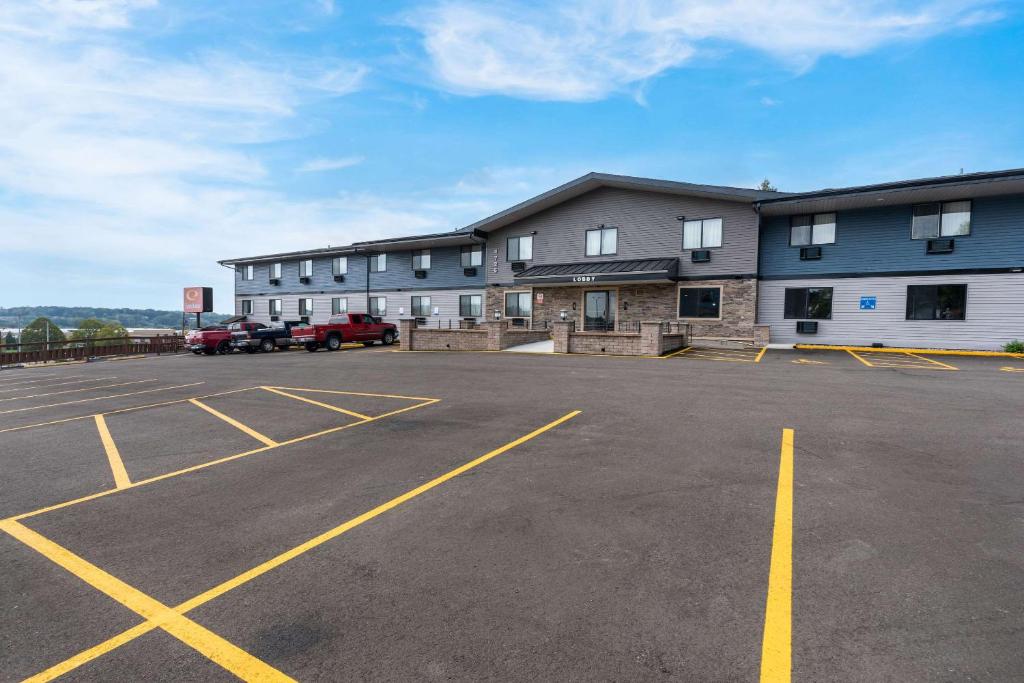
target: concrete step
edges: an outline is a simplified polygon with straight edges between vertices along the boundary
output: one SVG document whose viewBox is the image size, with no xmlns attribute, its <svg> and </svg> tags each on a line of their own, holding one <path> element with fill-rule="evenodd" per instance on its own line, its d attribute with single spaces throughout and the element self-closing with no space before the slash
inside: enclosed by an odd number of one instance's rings
<svg viewBox="0 0 1024 683">
<path fill-rule="evenodd" d="M 755 349 L 760 347 L 753 338 L 699 337 L 695 336 L 691 338 L 691 346 L 696 349 L 702 348 L 715 349 Z"/>
</svg>

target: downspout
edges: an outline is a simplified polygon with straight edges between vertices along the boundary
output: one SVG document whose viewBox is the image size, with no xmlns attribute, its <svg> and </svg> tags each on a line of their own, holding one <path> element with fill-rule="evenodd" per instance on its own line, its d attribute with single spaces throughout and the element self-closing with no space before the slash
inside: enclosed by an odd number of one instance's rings
<svg viewBox="0 0 1024 683">
<path fill-rule="evenodd" d="M 759 304 L 761 276 L 760 269 L 761 241 L 761 223 L 760 202 L 755 202 L 754 207 L 757 219 L 757 243 L 755 269 L 755 312 L 754 325 L 759 324 Z"/>
</svg>

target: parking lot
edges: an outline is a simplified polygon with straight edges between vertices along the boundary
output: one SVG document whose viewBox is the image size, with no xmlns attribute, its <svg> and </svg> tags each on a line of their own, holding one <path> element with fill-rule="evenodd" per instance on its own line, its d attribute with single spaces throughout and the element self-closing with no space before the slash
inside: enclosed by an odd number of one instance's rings
<svg viewBox="0 0 1024 683">
<path fill-rule="evenodd" d="M 883 352 L 690 350 L 659 359 L 492 353 L 410 353 L 374 346 L 316 353 L 165 357 L 0 371 L 0 530 L 3 623 L 0 627 L 0 679 L 89 680 L 788 680 L 912 680 L 1016 680 L 1024 669 L 1020 635 L 1024 629 L 1024 424 L 1024 360 Z"/>
</svg>

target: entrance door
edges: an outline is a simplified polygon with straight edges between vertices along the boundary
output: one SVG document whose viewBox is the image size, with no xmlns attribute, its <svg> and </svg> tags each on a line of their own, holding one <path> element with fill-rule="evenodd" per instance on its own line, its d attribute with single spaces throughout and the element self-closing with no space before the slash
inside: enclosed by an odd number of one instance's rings
<svg viewBox="0 0 1024 683">
<path fill-rule="evenodd" d="M 614 290 L 601 290 L 599 291 L 588 291 L 584 293 L 584 331 L 614 331 L 615 321 L 616 299 Z"/>
</svg>

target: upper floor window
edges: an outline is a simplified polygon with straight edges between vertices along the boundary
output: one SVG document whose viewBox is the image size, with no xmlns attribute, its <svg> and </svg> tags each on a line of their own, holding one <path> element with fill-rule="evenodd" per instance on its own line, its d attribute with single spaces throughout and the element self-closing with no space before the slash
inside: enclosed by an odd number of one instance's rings
<svg viewBox="0 0 1024 683">
<path fill-rule="evenodd" d="M 411 296 L 411 314 L 416 317 L 422 317 L 429 316 L 431 312 L 431 298 L 428 296 Z"/>
<path fill-rule="evenodd" d="M 306 260 L 299 261 L 299 277 L 312 277 L 312 271 L 313 261 L 310 259 Z"/>
<path fill-rule="evenodd" d="M 332 315 L 340 315 L 348 313 L 348 302 L 347 298 L 339 298 L 332 298 Z"/>
<path fill-rule="evenodd" d="M 272 279 L 280 279 L 282 276 L 282 264 L 279 262 L 271 264 L 270 269 L 270 273 L 269 277 Z"/>
<path fill-rule="evenodd" d="M 281 299 L 268 299 L 268 312 L 270 316 L 280 316 L 282 308 L 282 303 Z"/>
<path fill-rule="evenodd" d="M 533 252 L 533 235 L 524 235 L 507 238 L 507 261 L 521 261 L 532 260 Z"/>
<path fill-rule="evenodd" d="M 412 253 L 412 268 L 415 270 L 428 270 L 431 266 L 431 258 L 429 249 L 425 249 L 423 250 L 414 250 Z"/>
<path fill-rule="evenodd" d="M 482 314 L 482 295 L 460 295 L 459 303 L 460 317 L 480 317 Z"/>
<path fill-rule="evenodd" d="M 253 280 L 254 274 L 254 265 L 246 265 L 242 267 L 241 272 L 242 280 Z"/>
<path fill-rule="evenodd" d="M 802 246 L 831 244 L 835 243 L 836 233 L 836 213 L 824 213 L 822 214 L 791 216 L 790 246 Z"/>
<path fill-rule="evenodd" d="M 912 230 L 912 239 L 930 239 L 940 237 L 948 237 L 969 235 L 971 224 L 971 201 L 960 201 L 917 205 L 913 207 Z"/>
<path fill-rule="evenodd" d="M 475 244 L 462 246 L 461 251 L 461 266 L 465 268 L 482 266 L 483 258 L 483 245 Z"/>
<path fill-rule="evenodd" d="M 965 320 L 967 284 L 948 284 L 944 285 L 907 285 L 906 320 Z"/>
<path fill-rule="evenodd" d="M 722 246 L 722 218 L 709 218 L 707 219 L 685 220 L 683 227 L 683 250 L 713 248 Z"/>
<path fill-rule="evenodd" d="M 585 254 L 589 256 L 612 255 L 617 254 L 617 228 L 612 227 L 608 228 L 602 227 L 602 228 L 587 230 L 585 234 Z"/>
<path fill-rule="evenodd" d="M 251 299 L 247 300 L 241 300 L 241 315 L 251 315 L 253 311 L 252 310 L 252 305 L 253 303 Z"/>
<path fill-rule="evenodd" d="M 332 260 L 332 275 L 342 275 L 347 274 L 348 268 L 348 261 L 347 257 L 337 257 Z"/>
<path fill-rule="evenodd" d="M 313 298 L 300 298 L 298 301 L 298 308 L 300 316 L 308 316 L 312 314 L 313 310 Z"/>
<path fill-rule="evenodd" d="M 383 253 L 371 256 L 369 258 L 370 272 L 385 272 L 387 268 L 386 258 L 386 254 Z"/>
<path fill-rule="evenodd" d="M 818 288 L 786 288 L 784 300 L 784 319 L 831 319 L 833 287 L 820 287 Z"/>
</svg>

